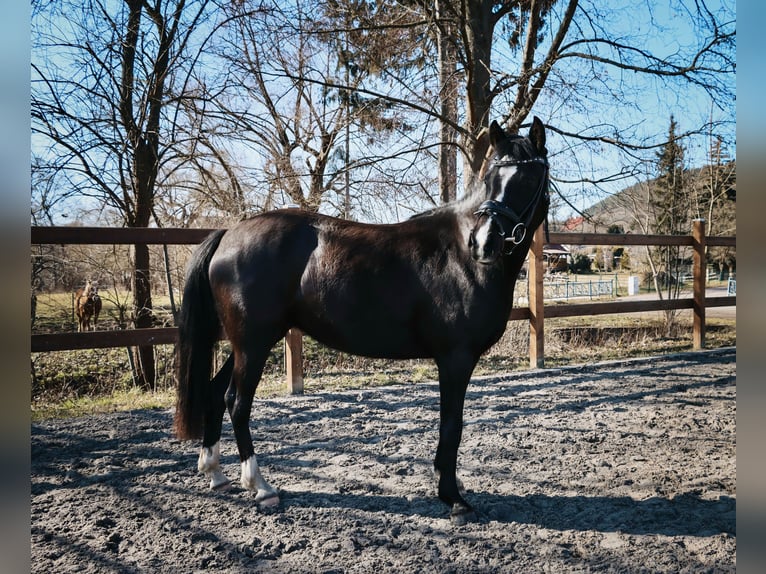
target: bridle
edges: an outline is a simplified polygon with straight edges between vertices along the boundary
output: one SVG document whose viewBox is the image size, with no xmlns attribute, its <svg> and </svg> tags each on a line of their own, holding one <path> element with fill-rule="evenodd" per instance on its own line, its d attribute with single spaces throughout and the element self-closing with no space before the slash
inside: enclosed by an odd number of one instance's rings
<svg viewBox="0 0 766 574">
<path fill-rule="evenodd" d="M 493 162 L 488 173 L 495 167 L 516 166 L 535 163 L 544 166 L 544 171 L 537 189 L 530 202 L 519 215 L 513 209 L 501 202 L 494 200 L 485 200 L 474 213 L 477 217 L 477 226 L 479 217 L 486 216 L 500 229 L 499 234 L 503 239 L 505 244 L 510 244 L 507 251 L 503 250 L 503 255 L 510 255 L 517 245 L 521 244 L 526 238 L 528 227 L 531 223 L 531 218 L 541 201 L 549 202 L 548 177 L 549 168 L 547 160 L 543 157 L 539 156 L 530 159 L 522 160 L 506 160 Z M 544 222 L 544 226 L 547 242 L 548 234 L 548 222 L 547 213 Z M 475 242 L 474 232 L 472 229 L 469 239 L 469 246 Z"/>
</svg>

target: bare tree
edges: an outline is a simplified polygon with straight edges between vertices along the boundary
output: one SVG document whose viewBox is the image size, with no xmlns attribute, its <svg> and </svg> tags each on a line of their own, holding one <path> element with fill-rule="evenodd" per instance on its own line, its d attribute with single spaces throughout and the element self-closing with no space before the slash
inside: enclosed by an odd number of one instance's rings
<svg viewBox="0 0 766 574">
<path fill-rule="evenodd" d="M 78 200 L 96 210 L 111 209 L 118 213 L 127 227 L 145 227 L 149 225 L 158 191 L 158 181 L 177 156 L 173 150 L 182 144 L 175 139 L 181 108 L 178 104 L 187 88 L 193 61 L 188 55 L 194 35 L 208 18 L 209 0 L 125 0 L 120 2 L 90 0 L 83 2 L 33 3 L 33 52 L 32 115 L 33 146 L 41 150 L 42 161 L 59 174 L 58 183 L 77 191 Z M 133 322 L 137 328 L 148 327 L 153 323 L 149 252 L 147 244 L 136 244 L 133 249 Z M 141 387 L 154 388 L 155 380 L 153 349 L 148 346 L 134 350 Z"/>
<path fill-rule="evenodd" d="M 650 15 L 651 33 L 633 31 L 622 7 L 571 0 L 499 0 L 376 2 L 345 2 L 337 0 L 304 7 L 298 1 L 289 12 L 279 3 L 237 3 L 239 33 L 228 52 L 236 80 L 250 77 L 248 92 L 227 103 L 229 113 L 238 118 L 242 131 L 265 157 L 266 178 L 273 187 L 295 204 L 314 209 L 318 198 L 338 197 L 336 212 L 344 214 L 348 185 L 347 174 L 356 167 L 374 165 L 381 173 L 407 153 L 435 157 L 429 149 L 456 146 L 463 152 L 462 175 L 466 187 L 478 175 L 487 153 L 486 129 L 492 115 L 501 118 L 507 127 L 518 130 L 533 108 L 550 118 L 547 125 L 561 135 L 560 148 L 571 161 L 561 161 L 556 174 L 559 181 L 601 184 L 632 178 L 665 142 L 662 130 L 642 132 L 641 110 L 649 88 L 658 93 L 658 101 L 690 89 L 706 94 L 723 113 L 722 124 L 732 121 L 734 62 L 734 11 L 726 0 L 712 11 L 705 1 L 673 0 L 673 21 L 694 30 L 693 39 L 669 53 L 663 52 L 668 28 L 659 15 L 660 4 L 652 0 L 640 0 L 633 9 Z M 408 150 L 385 155 L 372 149 L 364 161 L 350 159 L 349 133 L 360 134 L 372 110 L 398 110 L 393 124 L 424 126 L 421 137 L 412 138 Z M 441 153 L 442 199 L 454 196 L 449 153 Z M 578 159 L 607 149 L 620 150 L 605 167 L 584 166 Z M 710 130 L 713 120 L 694 123 L 681 137 Z M 363 114 L 348 115 L 351 100 Z M 378 134 L 387 126 L 375 123 Z M 439 123 L 440 135 L 430 127 Z M 256 105 L 241 105 L 249 99 Z"/>
<path fill-rule="evenodd" d="M 736 162 L 730 158 L 720 137 L 711 135 L 709 145 L 707 165 L 700 169 L 691 183 L 694 200 L 694 216 L 706 220 L 706 232 L 710 235 L 731 235 L 736 233 Z M 708 247 L 706 249 L 706 255 L 718 268 L 720 279 L 724 278 L 726 271 L 732 272 L 736 264 L 736 249 L 728 247 Z"/>
<path fill-rule="evenodd" d="M 439 170 L 439 186 L 441 202 L 446 203 L 457 198 L 457 149 L 455 145 L 457 135 L 453 126 L 458 124 L 458 115 L 459 81 L 457 66 L 457 48 L 454 40 L 456 36 L 448 18 L 442 18 L 444 12 L 442 0 L 438 0 L 434 4 L 434 11 L 436 19 L 436 26 L 439 80 L 440 122 Z"/>
<path fill-rule="evenodd" d="M 723 123 L 733 124 L 735 53 L 735 21 L 733 5 L 724 0 L 711 9 L 705 0 L 676 0 L 669 5 L 648 0 L 630 7 L 574 0 L 440 0 L 438 4 L 418 0 L 414 2 L 455 48 L 464 99 L 459 113 L 462 125 L 456 126 L 463 155 L 463 183 L 468 183 L 477 176 L 487 153 L 487 128 L 491 114 L 501 117 L 508 128 L 518 129 L 534 108 L 550 118 L 548 127 L 559 134 L 565 142 L 560 149 L 569 150 L 572 168 L 556 170 L 559 180 L 566 182 L 606 183 L 636 175 L 626 164 L 640 165 L 651 160 L 651 154 L 665 143 L 662 131 L 646 133 L 640 127 L 648 92 L 654 91 L 662 102 L 694 90 L 708 96 L 724 114 Z M 603 168 L 600 174 L 576 161 L 579 154 L 604 153 L 604 146 L 621 152 L 624 164 Z M 688 29 L 690 40 L 671 51 L 665 48 L 676 40 L 668 23 L 661 20 L 660 9 L 666 9 L 674 25 Z M 629 10 L 648 15 L 650 32 L 635 30 L 626 15 Z M 684 135 L 706 133 L 711 125 L 703 118 Z M 435 111 L 442 121 L 450 123 L 453 119 Z"/>
<path fill-rule="evenodd" d="M 394 104 L 380 95 L 366 93 L 363 88 L 376 80 L 393 59 L 403 60 L 402 40 L 409 33 L 407 28 L 387 29 L 380 18 L 392 18 L 372 3 L 326 2 L 305 4 L 299 1 L 287 6 L 278 2 L 245 2 L 229 7 L 230 21 L 219 53 L 226 62 L 227 74 L 223 96 L 216 101 L 216 113 L 228 120 L 242 145 L 256 150 L 260 160 L 260 178 L 269 186 L 259 209 L 267 209 L 288 202 L 308 210 L 327 209 L 337 215 L 350 216 L 350 195 L 359 195 L 360 180 L 354 178 L 354 170 L 361 172 L 401 154 L 384 148 L 384 141 L 394 132 L 402 134 L 412 130 Z M 376 186 L 375 177 L 368 174 L 360 176 L 369 191 Z"/>
</svg>

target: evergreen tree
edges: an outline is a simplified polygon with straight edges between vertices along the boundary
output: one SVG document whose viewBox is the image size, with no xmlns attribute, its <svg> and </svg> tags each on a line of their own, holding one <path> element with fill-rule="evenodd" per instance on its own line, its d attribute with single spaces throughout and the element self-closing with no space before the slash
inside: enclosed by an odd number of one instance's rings
<svg viewBox="0 0 766 574">
<path fill-rule="evenodd" d="M 684 149 L 677 137 L 677 123 L 671 114 L 667 141 L 657 155 L 657 177 L 651 190 L 650 201 L 650 208 L 653 212 L 654 232 L 664 235 L 690 234 L 691 195 L 686 184 L 684 161 Z M 650 250 L 655 288 L 660 297 L 665 296 L 669 299 L 678 298 L 681 285 L 682 268 L 684 264 L 683 255 L 680 246 L 660 246 Z M 669 309 L 666 313 L 666 333 L 670 337 L 677 315 L 677 311 Z"/>
<path fill-rule="evenodd" d="M 677 125 L 673 115 L 671 115 L 667 142 L 657 154 L 658 162 L 658 176 L 655 182 L 652 197 L 652 206 L 655 213 L 655 232 L 662 234 L 673 234 L 688 233 L 689 217 L 689 199 L 685 184 L 684 149 L 679 142 L 676 134 Z"/>
</svg>

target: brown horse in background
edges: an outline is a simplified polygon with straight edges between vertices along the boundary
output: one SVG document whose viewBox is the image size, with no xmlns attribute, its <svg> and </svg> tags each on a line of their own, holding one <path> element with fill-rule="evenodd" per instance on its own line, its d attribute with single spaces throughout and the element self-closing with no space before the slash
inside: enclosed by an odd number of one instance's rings
<svg viewBox="0 0 766 574">
<path fill-rule="evenodd" d="M 95 330 L 100 312 L 102 307 L 102 302 L 98 292 L 98 286 L 87 279 L 85 286 L 76 292 L 75 297 L 75 311 L 78 318 L 78 332 L 90 330 Z M 91 326 L 91 318 L 93 318 L 93 323 Z"/>
</svg>

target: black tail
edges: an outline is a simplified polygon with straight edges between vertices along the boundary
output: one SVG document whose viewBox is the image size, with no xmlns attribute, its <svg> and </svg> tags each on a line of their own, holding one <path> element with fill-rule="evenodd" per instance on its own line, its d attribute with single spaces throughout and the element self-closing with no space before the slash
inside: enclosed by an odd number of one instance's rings
<svg viewBox="0 0 766 574">
<path fill-rule="evenodd" d="M 178 324 L 178 342 L 176 350 L 177 375 L 178 379 L 176 408 L 174 425 L 177 437 L 181 439 L 195 439 L 203 437 L 203 417 L 209 397 L 213 350 L 220 333 L 220 320 L 217 314 L 209 281 L 208 271 L 210 260 L 218 247 L 225 230 L 212 232 L 197 249 L 188 267 Z"/>
</svg>

